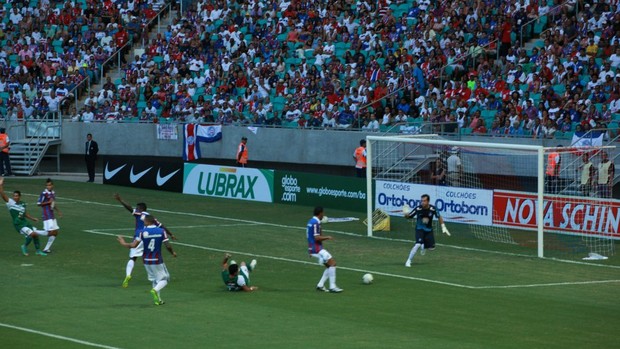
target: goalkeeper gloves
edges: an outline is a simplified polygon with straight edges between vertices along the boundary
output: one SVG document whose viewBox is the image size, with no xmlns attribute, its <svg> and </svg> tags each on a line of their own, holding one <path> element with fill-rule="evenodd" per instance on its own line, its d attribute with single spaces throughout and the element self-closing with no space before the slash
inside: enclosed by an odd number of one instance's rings
<svg viewBox="0 0 620 349">
<path fill-rule="evenodd" d="M 404 216 L 408 216 L 411 212 L 411 208 L 406 204 L 404 204 L 402 208 L 402 212 Z"/>
<path fill-rule="evenodd" d="M 449 236 L 451 236 L 451 235 L 447 228 L 445 224 L 441 224 L 441 228 L 443 233 Z"/>
</svg>

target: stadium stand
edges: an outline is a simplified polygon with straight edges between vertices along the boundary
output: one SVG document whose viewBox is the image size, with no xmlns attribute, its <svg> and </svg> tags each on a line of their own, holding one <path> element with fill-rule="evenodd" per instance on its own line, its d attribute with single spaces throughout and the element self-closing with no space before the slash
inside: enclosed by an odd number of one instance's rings
<svg viewBox="0 0 620 349">
<path fill-rule="evenodd" d="M 571 137 L 573 132 L 599 128 L 616 128 L 620 119 L 620 86 L 619 9 L 617 1 L 598 3 L 592 1 L 559 3 L 549 0 L 417 1 L 287 1 L 283 0 L 238 2 L 203 0 L 192 4 L 162 32 L 144 43 L 144 52 L 123 67 L 124 77 L 108 83 L 74 119 L 83 121 L 178 122 L 215 122 L 234 125 L 367 129 L 378 119 L 380 131 L 398 131 L 400 126 L 429 124 L 440 125 L 439 131 L 492 136 Z M 473 131 L 475 115 L 479 115 L 483 127 Z M 133 33 L 134 22 L 129 17 L 128 30 Z M 396 115 L 401 108 L 406 116 L 404 121 Z"/>
<path fill-rule="evenodd" d="M 153 5 L 159 4 L 152 1 L 138 2 L 122 2 L 83 0 L 74 1 L 25 0 L 27 1 L 3 1 L 0 7 L 0 38 L 2 45 L 0 52 L 0 113 L 2 117 L 11 120 L 41 119 L 55 113 L 67 114 L 75 96 L 89 88 L 87 83 L 96 83 L 101 74 L 104 62 L 130 41 L 138 33 L 126 34 L 125 27 L 131 28 L 130 24 L 136 22 L 138 30 L 154 12 Z"/>
</svg>

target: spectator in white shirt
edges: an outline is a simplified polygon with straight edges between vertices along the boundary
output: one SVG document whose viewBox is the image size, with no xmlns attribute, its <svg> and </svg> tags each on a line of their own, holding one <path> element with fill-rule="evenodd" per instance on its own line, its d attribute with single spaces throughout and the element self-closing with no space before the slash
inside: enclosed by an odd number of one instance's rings
<svg viewBox="0 0 620 349">
<path fill-rule="evenodd" d="M 50 114 L 51 113 L 57 113 L 59 110 L 61 99 L 60 97 L 56 95 L 55 91 L 51 91 L 50 95 L 45 97 L 46 102 L 47 101 Z"/>
<path fill-rule="evenodd" d="M 389 107 L 386 107 L 384 111 L 384 116 L 383 114 L 381 125 L 389 125 L 392 123 L 392 119 L 391 112 Z"/>
<path fill-rule="evenodd" d="M 96 106 L 98 102 L 98 100 L 96 96 L 95 95 L 94 91 L 91 90 L 89 95 L 90 96 L 86 98 L 84 104 L 86 106 Z"/>
<path fill-rule="evenodd" d="M 23 17 L 19 12 L 17 7 L 13 7 L 12 10 L 12 11 L 9 17 L 9 20 L 16 26 L 22 21 Z"/>
<path fill-rule="evenodd" d="M 86 107 L 86 111 L 85 109 L 82 113 L 82 121 L 85 122 L 91 122 L 95 121 L 95 113 L 93 113 L 94 107 Z"/>
<path fill-rule="evenodd" d="M 375 115 L 373 111 L 370 116 L 370 121 L 369 121 L 367 129 L 374 131 L 375 131 L 379 130 L 380 126 L 378 120 L 377 120 Z"/>
<path fill-rule="evenodd" d="M 615 53 L 610 56 L 609 59 L 611 63 L 611 67 L 616 68 L 618 68 L 620 65 L 620 47 L 617 47 Z"/>
</svg>

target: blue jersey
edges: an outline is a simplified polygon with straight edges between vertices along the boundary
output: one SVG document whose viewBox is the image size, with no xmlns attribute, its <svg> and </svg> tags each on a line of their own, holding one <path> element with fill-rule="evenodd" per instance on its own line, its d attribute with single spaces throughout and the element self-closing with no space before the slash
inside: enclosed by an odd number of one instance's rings
<svg viewBox="0 0 620 349">
<path fill-rule="evenodd" d="M 36 205 L 41 206 L 43 213 L 43 221 L 47 220 L 54 219 L 54 212 L 52 207 L 51 202 L 55 200 L 55 192 L 45 189 L 40 195 Z"/>
<path fill-rule="evenodd" d="M 315 239 L 316 236 L 322 235 L 322 231 L 320 221 L 316 216 L 310 219 L 307 224 L 307 232 L 308 248 L 308 252 L 311 254 L 317 253 L 322 250 L 322 242 Z"/>
<path fill-rule="evenodd" d="M 437 210 L 435 206 L 431 205 L 430 204 L 428 208 L 424 208 L 420 205 L 413 210 L 408 216 L 408 218 L 416 217 L 416 231 L 432 232 L 432 221 L 433 217 L 440 218 L 440 214 L 438 210 Z"/>
<path fill-rule="evenodd" d="M 138 237 L 140 233 L 144 228 L 144 217 L 150 215 L 148 212 L 144 211 L 137 211 L 135 208 L 132 213 L 135 219 L 135 226 L 134 239 Z M 156 227 L 162 227 L 162 224 L 156 220 L 155 219 L 155 223 Z"/>
<path fill-rule="evenodd" d="M 143 230 L 144 226 L 144 217 L 149 214 L 148 212 L 144 211 L 137 211 L 135 208 L 132 213 L 135 219 L 135 233 L 134 237 L 137 237 L 139 233 Z"/>
<path fill-rule="evenodd" d="M 161 248 L 163 242 L 168 241 L 168 237 L 163 228 L 158 227 L 154 225 L 151 225 L 141 230 L 136 240 L 143 242 L 144 249 L 143 258 L 143 264 L 163 264 L 163 258 Z"/>
</svg>

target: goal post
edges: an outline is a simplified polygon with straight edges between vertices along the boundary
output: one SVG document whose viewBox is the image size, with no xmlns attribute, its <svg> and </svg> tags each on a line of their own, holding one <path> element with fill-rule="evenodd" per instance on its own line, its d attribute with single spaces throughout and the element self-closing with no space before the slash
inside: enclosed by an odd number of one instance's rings
<svg viewBox="0 0 620 349">
<path fill-rule="evenodd" d="M 447 217 L 441 212 L 447 222 L 459 222 L 469 225 L 478 225 L 487 230 L 493 227 L 494 212 L 492 207 L 493 191 L 474 184 L 478 179 L 474 177 L 484 163 L 480 164 L 476 168 L 468 169 L 473 163 L 472 159 L 478 154 L 488 154 L 488 157 L 495 157 L 498 164 L 511 164 L 512 168 L 526 168 L 510 160 L 511 154 L 517 157 L 527 155 L 525 160 L 529 163 L 528 173 L 523 172 L 519 175 L 535 178 L 535 183 L 530 184 L 536 194 L 535 204 L 537 252 L 538 257 L 544 257 L 543 232 L 544 158 L 544 150 L 543 146 L 453 141 L 436 138 L 423 137 L 367 136 L 367 217 L 369 221 L 367 227 L 367 236 L 373 236 L 372 223 L 372 214 L 376 201 L 387 207 L 387 212 L 397 216 L 402 216 L 402 205 L 416 206 L 421 192 L 431 194 L 431 203 L 435 202 L 438 195 L 444 205 L 437 209 L 446 210 L 446 204 L 452 205 L 453 211 L 463 210 L 468 204 L 463 200 L 462 204 L 447 200 L 442 195 L 456 195 L 446 190 L 451 186 L 440 186 L 429 183 L 428 178 L 429 167 L 434 160 L 446 161 L 449 153 L 453 150 L 461 151 L 460 155 L 463 165 L 463 184 L 451 183 L 455 188 L 457 184 L 471 189 L 469 194 L 461 194 L 473 196 L 480 194 L 487 198 L 485 206 L 479 206 L 480 211 L 486 211 L 486 216 L 478 222 L 470 222 L 473 217 Z M 373 189 L 373 184 L 386 187 L 377 189 L 388 202 L 377 200 L 377 196 Z M 490 176 L 500 176 L 501 172 L 488 174 Z M 491 163 L 486 172 L 492 172 L 493 168 Z M 398 192 L 404 189 L 408 190 L 406 195 Z M 478 202 L 486 199 L 477 198 Z M 467 151 L 467 157 L 462 151 Z"/>
<path fill-rule="evenodd" d="M 620 201 L 611 197 L 610 187 L 600 184 L 610 182 L 606 174 L 615 146 L 564 147 L 548 148 L 537 145 L 453 141 L 435 137 L 367 136 L 367 235 L 411 237 L 412 230 L 402 218 L 402 208 L 405 204 L 411 207 L 419 206 L 421 194 L 428 194 L 453 233 L 449 243 L 456 246 L 551 258 L 603 259 L 614 254 L 616 244 L 620 239 Z M 392 216 L 390 233 L 373 229 L 373 213 L 380 210 Z"/>
</svg>

